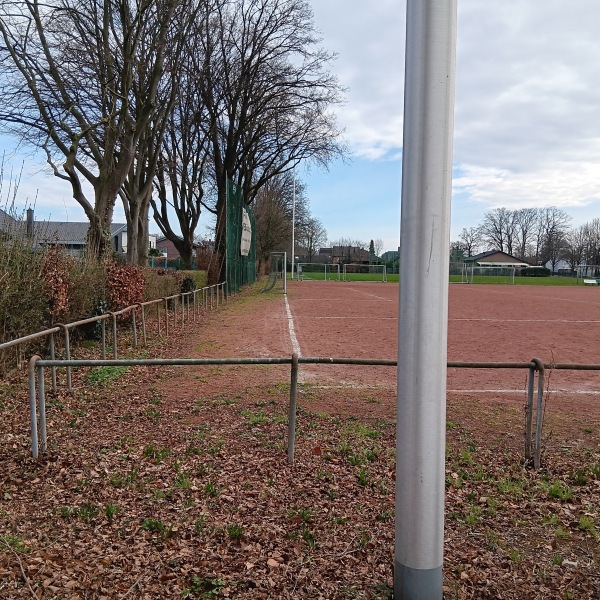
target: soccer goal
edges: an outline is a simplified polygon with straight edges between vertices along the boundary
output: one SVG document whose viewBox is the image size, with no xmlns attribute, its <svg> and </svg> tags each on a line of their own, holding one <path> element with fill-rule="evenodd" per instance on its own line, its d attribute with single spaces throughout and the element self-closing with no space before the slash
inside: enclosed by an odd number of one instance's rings
<svg viewBox="0 0 600 600">
<path fill-rule="evenodd" d="M 514 265 L 498 266 L 487 266 L 464 264 L 462 274 L 462 283 L 487 283 L 510 284 L 514 284 L 516 268 Z"/>
<path fill-rule="evenodd" d="M 343 281 L 387 281 L 387 271 L 385 265 L 350 264 L 344 264 L 343 269 Z"/>
<path fill-rule="evenodd" d="M 298 280 L 335 280 L 339 281 L 341 277 L 340 272 L 340 265 L 336 263 L 298 263 L 297 268 Z"/>
<path fill-rule="evenodd" d="M 579 265 L 576 269 L 577 281 L 578 283 L 582 280 L 600 279 L 600 265 Z"/>
<path fill-rule="evenodd" d="M 267 292 L 281 287 L 283 293 L 287 293 L 287 283 L 286 272 L 287 256 L 287 252 L 270 252 L 270 272 L 268 281 L 261 291 L 262 292 Z"/>
</svg>

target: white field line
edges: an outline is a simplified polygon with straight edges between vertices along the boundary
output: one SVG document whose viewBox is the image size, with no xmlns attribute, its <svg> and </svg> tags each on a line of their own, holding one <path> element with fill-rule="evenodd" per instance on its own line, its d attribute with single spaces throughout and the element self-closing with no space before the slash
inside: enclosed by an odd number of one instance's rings
<svg viewBox="0 0 600 600">
<path fill-rule="evenodd" d="M 446 389 L 448 394 L 474 393 L 481 394 L 497 394 L 526 396 L 526 391 L 519 389 Z M 386 389 L 391 390 L 396 389 L 394 385 L 385 386 L 379 387 L 366 384 L 354 384 L 349 382 L 343 385 L 326 385 L 312 384 L 313 389 Z M 543 394 L 555 395 L 553 394 L 600 396 L 600 391 L 596 390 L 583 390 L 557 389 L 555 390 L 545 390 Z"/>
<path fill-rule="evenodd" d="M 293 318 L 288 301 L 287 296 L 284 297 L 286 310 L 288 321 L 288 325 L 291 343 L 293 352 L 297 354 L 299 358 L 301 355 L 300 347 L 298 341 L 296 337 L 294 325 Z"/>
<path fill-rule="evenodd" d="M 449 321 L 464 321 L 500 323 L 547 323 L 545 324 L 556 323 L 583 324 L 600 324 L 600 320 L 584 320 L 562 319 L 509 319 L 487 318 L 449 318 Z M 397 316 L 392 317 L 362 316 L 316 316 L 304 317 L 300 316 L 300 318 L 309 318 L 312 320 L 317 320 L 332 319 L 336 320 L 347 319 L 351 320 L 368 319 L 373 321 L 382 320 L 398 320 Z"/>
</svg>

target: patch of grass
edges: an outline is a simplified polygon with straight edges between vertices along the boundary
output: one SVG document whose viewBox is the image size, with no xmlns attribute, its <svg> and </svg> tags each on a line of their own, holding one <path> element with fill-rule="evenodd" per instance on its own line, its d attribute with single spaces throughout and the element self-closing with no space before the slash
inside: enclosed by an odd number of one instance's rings
<svg viewBox="0 0 600 600">
<path fill-rule="evenodd" d="M 363 468 L 361 469 L 360 469 L 357 475 L 357 481 L 359 485 L 363 486 L 367 486 L 369 483 L 369 479 L 367 471 L 367 469 Z"/>
<path fill-rule="evenodd" d="M 579 520 L 578 527 L 581 530 L 590 533 L 594 538 L 598 539 L 599 535 L 595 527 L 595 523 L 593 518 L 587 515 L 581 515 Z"/>
<path fill-rule="evenodd" d="M 235 541 L 240 541 L 243 536 L 243 527 L 238 524 L 229 524 L 226 529 L 230 540 Z"/>
<path fill-rule="evenodd" d="M 144 410 L 143 415 L 152 419 L 159 419 L 161 416 L 161 412 L 157 409 L 153 407 L 151 407 Z"/>
<path fill-rule="evenodd" d="M 190 477 L 186 474 L 182 472 L 178 474 L 175 480 L 174 486 L 179 489 L 184 490 L 190 490 L 192 483 Z"/>
<path fill-rule="evenodd" d="M 159 534 L 161 538 L 166 539 L 172 536 L 173 525 L 166 525 L 163 521 L 155 519 L 145 519 L 142 524 L 142 528 L 150 532 Z"/>
<path fill-rule="evenodd" d="M 10 550 L 19 554 L 23 554 L 29 552 L 30 548 L 24 543 L 21 537 L 8 534 L 0 535 L 0 548 L 4 548 Z"/>
<path fill-rule="evenodd" d="M 248 410 L 242 410 L 240 413 L 248 419 L 249 424 L 251 427 L 265 423 L 267 420 L 267 416 L 261 411 L 255 412 Z"/>
<path fill-rule="evenodd" d="M 375 429 L 371 428 L 360 422 L 356 421 L 348 424 L 342 431 L 342 435 L 351 435 L 358 438 L 376 439 L 380 438 L 380 432 Z"/>
<path fill-rule="evenodd" d="M 313 534 L 308 527 L 304 524 L 301 531 L 301 536 L 304 541 L 310 549 L 314 549 L 317 544 L 316 540 Z"/>
<path fill-rule="evenodd" d="M 220 597 L 221 595 L 221 590 L 227 585 L 222 579 L 206 577 L 201 578 L 195 574 L 191 580 L 188 588 L 185 588 L 182 593 L 184 598 L 192 596 L 206 599 Z"/>
<path fill-rule="evenodd" d="M 129 367 L 123 366 L 101 366 L 103 367 L 92 368 L 86 375 L 86 379 L 89 384 L 100 386 L 106 386 L 108 385 L 120 377 L 129 370 Z"/>
<path fill-rule="evenodd" d="M 218 497 L 219 493 L 220 493 L 218 488 L 216 484 L 214 482 L 210 481 L 206 483 L 204 487 L 204 491 L 208 496 L 213 497 Z"/>
<path fill-rule="evenodd" d="M 118 512 L 120 508 L 116 505 L 112 504 L 107 504 L 105 508 L 105 515 L 110 524 L 111 523 Z"/>
<path fill-rule="evenodd" d="M 563 501 L 567 501 L 572 499 L 573 495 L 573 491 L 571 487 L 567 485 L 560 481 L 556 481 L 548 486 L 547 491 L 549 497 Z"/>
<path fill-rule="evenodd" d="M 570 475 L 570 479 L 574 485 L 582 486 L 587 484 L 589 481 L 589 477 L 586 472 L 582 469 L 578 469 Z"/>
<path fill-rule="evenodd" d="M 89 523 L 97 517 L 100 512 L 99 508 L 95 504 L 88 502 L 84 502 L 78 512 L 79 515 L 82 520 Z"/>
<path fill-rule="evenodd" d="M 313 516 L 311 508 L 298 508 L 292 510 L 288 513 L 292 521 L 296 521 L 305 523 L 309 523 L 313 520 Z"/>
<path fill-rule="evenodd" d="M 155 446 L 151 443 L 145 446 L 143 452 L 144 457 L 154 459 L 157 463 L 161 462 L 169 456 L 171 451 L 167 448 Z"/>
</svg>

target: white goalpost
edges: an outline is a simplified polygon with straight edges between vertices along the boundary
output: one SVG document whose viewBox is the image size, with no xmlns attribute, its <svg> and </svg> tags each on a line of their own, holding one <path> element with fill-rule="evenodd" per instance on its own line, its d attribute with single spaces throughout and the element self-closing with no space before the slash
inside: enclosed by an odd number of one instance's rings
<svg viewBox="0 0 600 600">
<path fill-rule="evenodd" d="M 298 280 L 335 280 L 340 281 L 341 277 L 340 270 L 340 265 L 336 263 L 297 263 L 297 274 Z"/>
<path fill-rule="evenodd" d="M 387 271 L 385 265 L 359 264 L 343 264 L 343 281 L 387 281 Z"/>
<path fill-rule="evenodd" d="M 498 266 L 500 265 L 487 266 L 468 264 L 463 264 L 462 274 L 461 279 L 463 283 L 472 283 L 486 281 L 482 278 L 494 277 L 498 283 L 502 283 L 515 284 L 515 279 L 516 267 L 513 265 Z"/>
<path fill-rule="evenodd" d="M 589 265 L 577 265 L 576 270 L 577 284 L 581 280 L 585 281 L 594 279 L 596 280 L 600 279 L 600 265 Z"/>
</svg>

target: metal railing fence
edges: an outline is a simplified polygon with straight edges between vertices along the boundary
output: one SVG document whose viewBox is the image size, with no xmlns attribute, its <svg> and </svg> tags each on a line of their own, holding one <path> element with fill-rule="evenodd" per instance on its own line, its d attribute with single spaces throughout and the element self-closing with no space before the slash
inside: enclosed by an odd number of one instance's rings
<svg viewBox="0 0 600 600">
<path fill-rule="evenodd" d="M 89 360 L 44 360 L 38 355 L 33 356 L 29 363 L 29 395 L 32 455 L 35 459 L 39 456 L 38 425 L 41 435 L 42 452 L 47 451 L 46 409 L 45 405 L 44 368 L 76 367 L 125 366 L 185 366 L 218 365 L 291 365 L 290 380 L 290 393 L 288 415 L 288 434 L 287 455 L 289 464 L 294 464 L 299 364 L 308 364 L 383 366 L 397 366 L 396 360 L 310 357 L 299 357 L 295 352 L 291 357 L 271 358 L 195 358 L 155 359 L 115 359 Z M 534 358 L 529 362 L 462 362 L 450 361 L 446 364 L 449 368 L 492 369 L 528 369 L 528 377 L 526 411 L 526 422 L 524 436 L 524 459 L 529 462 L 533 460 L 534 469 L 538 469 L 541 465 L 544 387 L 544 378 L 546 370 L 600 370 L 600 364 L 544 364 L 539 358 Z M 537 397 L 534 411 L 534 392 L 537 388 Z M 535 421 L 535 434 L 533 434 L 533 425 Z"/>
<path fill-rule="evenodd" d="M 139 311 L 141 323 L 140 327 L 144 346 L 147 342 L 146 309 L 155 305 L 159 336 L 162 328 L 161 307 L 164 307 L 164 326 L 165 336 L 169 335 L 170 311 L 172 314 L 173 326 L 177 326 L 178 320 L 184 325 L 186 320 L 195 322 L 201 308 L 207 310 L 217 308 L 226 301 L 226 282 L 202 288 L 132 305 L 118 311 L 112 311 L 96 316 L 65 324 L 58 323 L 54 327 L 0 344 L 0 351 L 39 339 L 49 338 L 49 353 L 51 361 L 56 359 L 56 342 L 55 335 L 62 332 L 65 360 L 71 360 L 71 348 L 70 331 L 78 327 L 94 323 L 101 323 L 101 347 L 102 359 L 106 359 L 107 349 L 106 321 L 110 319 L 112 323 L 111 335 L 113 358 L 118 360 L 118 329 L 117 322 L 119 317 L 131 314 L 132 342 L 134 349 L 138 344 L 138 324 L 136 315 Z M 71 366 L 66 367 L 67 390 L 71 392 Z M 52 367 L 52 388 L 54 392 L 57 388 L 56 367 Z"/>
</svg>

